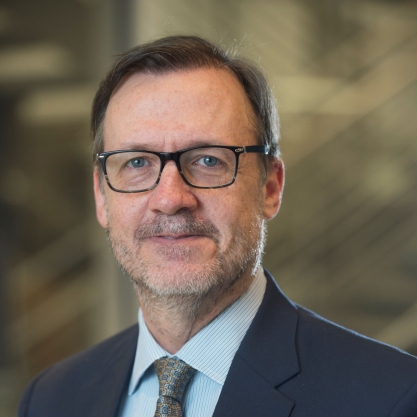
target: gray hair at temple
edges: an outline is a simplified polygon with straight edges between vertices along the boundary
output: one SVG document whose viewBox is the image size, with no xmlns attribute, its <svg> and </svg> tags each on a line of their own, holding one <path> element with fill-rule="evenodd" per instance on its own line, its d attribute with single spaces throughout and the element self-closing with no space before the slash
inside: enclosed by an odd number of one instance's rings
<svg viewBox="0 0 417 417">
<path fill-rule="evenodd" d="M 100 85 L 93 102 L 92 112 L 91 129 L 94 141 L 93 146 L 94 155 L 104 151 L 104 140 L 103 123 L 107 107 L 113 92 L 119 83 L 125 76 L 135 73 L 150 73 L 156 75 L 160 75 L 173 72 L 205 68 L 225 69 L 235 76 L 241 85 L 252 107 L 255 117 L 255 126 L 258 144 L 270 145 L 270 156 L 261 156 L 266 173 L 269 169 L 271 160 L 279 156 L 279 120 L 275 102 L 270 86 L 262 73 L 256 64 L 239 57 L 234 53 L 230 53 L 217 45 L 197 36 L 171 36 L 162 38 L 152 42 L 135 47 L 122 54 Z"/>
</svg>

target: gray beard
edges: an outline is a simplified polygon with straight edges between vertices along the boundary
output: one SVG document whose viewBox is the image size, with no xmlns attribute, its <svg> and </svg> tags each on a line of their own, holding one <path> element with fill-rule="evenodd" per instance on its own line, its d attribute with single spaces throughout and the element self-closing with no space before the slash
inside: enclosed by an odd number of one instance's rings
<svg viewBox="0 0 417 417">
<path fill-rule="evenodd" d="M 143 224 L 134 234 L 138 252 L 145 238 L 158 234 L 175 234 L 179 233 L 204 235 L 210 237 L 217 246 L 217 254 L 216 259 L 198 270 L 198 274 L 193 271 L 183 270 L 170 285 L 166 285 L 166 277 L 171 271 L 164 269 L 150 273 L 152 265 L 127 249 L 123 242 L 114 238 L 111 228 L 107 230 L 109 240 L 114 256 L 125 275 L 129 277 L 137 292 L 143 308 L 150 310 L 157 310 L 161 308 L 181 316 L 183 320 L 193 321 L 203 316 L 217 304 L 218 300 L 240 285 L 244 287 L 253 277 L 260 265 L 266 238 L 266 228 L 264 219 L 259 216 L 253 218 L 249 229 L 243 229 L 236 224 L 231 232 L 235 237 L 233 244 L 224 253 L 219 250 L 220 233 L 216 227 L 209 222 L 195 220 L 190 212 L 184 211 L 170 217 L 159 213 L 151 222 Z M 182 248 L 174 250 L 161 248 L 161 255 L 175 257 L 186 257 L 192 248 Z"/>
</svg>

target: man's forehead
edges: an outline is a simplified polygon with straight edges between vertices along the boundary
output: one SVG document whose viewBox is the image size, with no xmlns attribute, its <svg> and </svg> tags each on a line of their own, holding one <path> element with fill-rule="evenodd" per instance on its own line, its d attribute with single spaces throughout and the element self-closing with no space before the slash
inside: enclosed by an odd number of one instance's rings
<svg viewBox="0 0 417 417">
<path fill-rule="evenodd" d="M 182 97 L 186 97 L 194 92 L 198 94 L 205 93 L 200 96 L 200 100 L 204 101 L 216 95 L 221 95 L 223 99 L 227 102 L 230 96 L 238 97 L 243 101 L 247 100 L 245 93 L 242 86 L 234 75 L 229 71 L 224 69 L 208 68 L 200 68 L 178 71 L 172 71 L 160 74 L 155 74 L 147 72 L 141 73 L 133 73 L 124 77 L 112 93 L 109 104 L 126 100 L 131 94 L 138 99 L 145 99 L 147 94 L 151 96 L 162 90 L 166 90 L 171 97 L 178 100 Z"/>
<path fill-rule="evenodd" d="M 198 140 L 207 141 L 217 138 L 221 142 L 219 135 L 223 132 L 230 136 L 231 131 L 237 131 L 245 135 L 254 131 L 253 111 L 242 87 L 236 78 L 226 70 L 209 68 L 200 69 L 155 75 L 147 73 L 135 73 L 124 79 L 113 94 L 108 107 L 105 119 L 104 134 L 118 132 L 122 129 L 131 135 L 135 131 L 140 135 L 145 130 L 148 135 L 167 135 L 167 128 L 172 135 L 180 134 L 198 136 Z"/>
</svg>

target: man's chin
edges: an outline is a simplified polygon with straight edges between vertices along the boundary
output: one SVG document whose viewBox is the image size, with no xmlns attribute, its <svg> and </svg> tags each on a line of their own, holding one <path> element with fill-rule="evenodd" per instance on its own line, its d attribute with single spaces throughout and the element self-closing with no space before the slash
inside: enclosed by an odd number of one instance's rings
<svg viewBox="0 0 417 417">
<path fill-rule="evenodd" d="M 181 265 L 168 267 L 166 266 L 158 268 L 148 268 L 144 267 L 139 275 L 131 278 L 140 290 L 144 290 L 153 294 L 158 297 L 177 296 L 203 296 L 212 292 L 225 280 L 220 277 L 218 271 L 201 264 L 199 265 Z"/>
</svg>

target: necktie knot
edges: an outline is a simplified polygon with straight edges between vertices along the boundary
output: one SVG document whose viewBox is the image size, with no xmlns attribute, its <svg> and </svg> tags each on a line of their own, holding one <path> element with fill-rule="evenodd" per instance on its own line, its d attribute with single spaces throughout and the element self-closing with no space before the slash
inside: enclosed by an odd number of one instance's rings
<svg viewBox="0 0 417 417">
<path fill-rule="evenodd" d="M 195 370 L 180 359 L 175 357 L 171 358 L 163 358 L 155 361 L 154 366 L 159 382 L 159 396 L 157 404 L 157 408 L 155 416 L 163 416 L 167 415 L 178 416 L 182 416 L 180 404 L 187 384 L 194 374 Z"/>
</svg>

